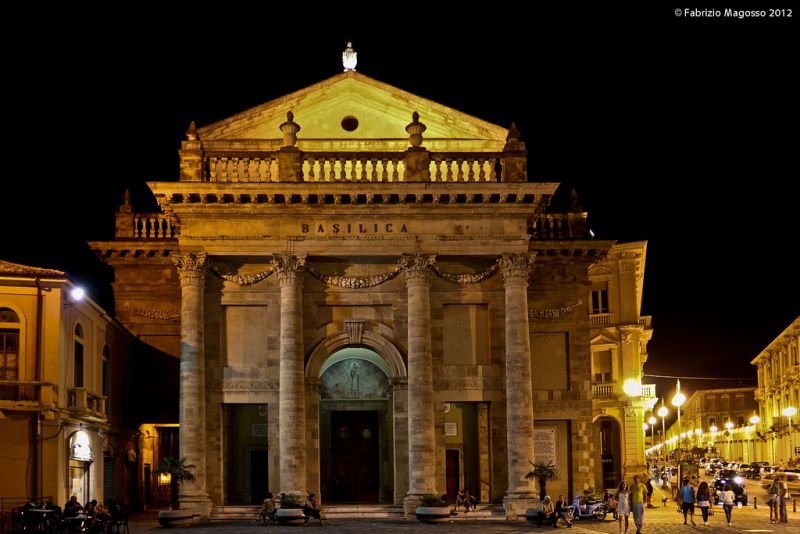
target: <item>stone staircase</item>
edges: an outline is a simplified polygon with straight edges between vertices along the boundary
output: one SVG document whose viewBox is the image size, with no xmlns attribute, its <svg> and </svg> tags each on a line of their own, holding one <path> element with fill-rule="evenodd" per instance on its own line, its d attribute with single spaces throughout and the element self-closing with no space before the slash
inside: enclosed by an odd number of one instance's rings
<svg viewBox="0 0 800 534">
<path fill-rule="evenodd" d="M 380 519 L 403 520 L 403 505 L 379 504 L 372 505 L 356 504 L 338 504 L 336 505 L 323 505 L 323 513 L 329 519 Z M 260 506 L 256 505 L 228 505 L 224 506 L 215 506 L 210 517 L 211 521 L 255 521 L 259 518 Z M 468 512 L 461 509 L 451 515 L 451 521 L 476 520 L 505 520 L 505 515 L 502 505 L 496 504 L 479 504 L 475 510 Z"/>
</svg>

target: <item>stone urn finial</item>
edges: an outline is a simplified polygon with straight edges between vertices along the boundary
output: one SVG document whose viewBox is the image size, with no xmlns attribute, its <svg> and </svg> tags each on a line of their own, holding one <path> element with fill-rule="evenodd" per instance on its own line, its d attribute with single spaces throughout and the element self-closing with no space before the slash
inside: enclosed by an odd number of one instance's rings
<svg viewBox="0 0 800 534">
<path fill-rule="evenodd" d="M 132 212 L 132 208 L 130 202 L 130 194 L 129 189 L 126 189 L 123 196 L 123 202 L 120 206 L 118 212 L 123 213 L 128 213 Z"/>
<path fill-rule="evenodd" d="M 525 143 L 521 139 L 521 135 L 515 123 L 512 122 L 509 130 L 507 136 L 506 144 L 503 150 L 507 152 L 520 151 L 526 151 Z"/>
<path fill-rule="evenodd" d="M 191 121 L 191 122 L 188 128 L 185 133 L 187 140 L 198 140 L 198 135 L 196 126 L 194 121 Z"/>
<path fill-rule="evenodd" d="M 424 124 L 419 121 L 419 113 L 415 111 L 412 115 L 412 122 L 406 126 L 405 130 L 409 135 L 409 142 L 412 147 L 420 147 L 423 140 L 422 134 L 427 128 Z"/>
<path fill-rule="evenodd" d="M 287 120 L 280 125 L 280 129 L 283 133 L 283 147 L 294 147 L 297 141 L 297 134 L 300 130 L 300 126 L 294 122 L 294 116 L 292 111 L 287 111 Z"/>
<path fill-rule="evenodd" d="M 357 53 L 354 49 L 351 42 L 347 42 L 347 46 L 342 55 L 342 61 L 344 69 L 344 72 L 352 71 L 356 71 L 357 59 Z"/>
</svg>

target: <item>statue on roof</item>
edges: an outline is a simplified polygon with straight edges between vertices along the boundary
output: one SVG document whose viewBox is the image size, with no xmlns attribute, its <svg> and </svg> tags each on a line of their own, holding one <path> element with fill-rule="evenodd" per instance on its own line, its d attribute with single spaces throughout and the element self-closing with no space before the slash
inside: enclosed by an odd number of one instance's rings
<svg viewBox="0 0 800 534">
<path fill-rule="evenodd" d="M 342 54 L 342 61 L 344 69 L 344 72 L 351 71 L 355 71 L 357 63 L 357 54 L 354 49 L 351 42 L 348 42 L 346 48 Z"/>
</svg>

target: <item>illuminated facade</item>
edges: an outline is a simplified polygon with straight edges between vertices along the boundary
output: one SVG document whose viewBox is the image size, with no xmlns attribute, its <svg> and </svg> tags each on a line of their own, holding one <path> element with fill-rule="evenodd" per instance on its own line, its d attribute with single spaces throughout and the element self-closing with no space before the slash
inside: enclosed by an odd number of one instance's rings
<svg viewBox="0 0 800 534">
<path fill-rule="evenodd" d="M 761 459 L 755 452 L 756 429 L 751 423 L 751 418 L 756 414 L 757 408 L 754 398 L 755 388 L 727 388 L 701 389 L 693 392 L 681 408 L 681 426 L 676 422 L 667 429 L 668 450 L 678 449 L 693 450 L 699 455 L 712 455 L 735 461 L 744 462 L 757 461 Z"/>
<path fill-rule="evenodd" d="M 70 294 L 75 287 L 64 272 L 25 266 L 0 260 L 0 430 L 0 449 L 3 453 L 0 463 L 0 494 L 8 504 L 35 497 L 49 497 L 62 507 L 72 493 L 83 503 L 92 498 L 104 503 L 114 495 L 128 505 L 135 494 L 137 451 L 136 431 L 127 430 L 128 402 L 124 376 L 130 371 L 130 349 L 134 339 L 129 332 L 87 297 L 78 299 Z"/>
<path fill-rule="evenodd" d="M 758 403 L 760 421 L 757 426 L 759 440 L 757 441 L 759 458 L 783 465 L 792 457 L 796 460 L 800 457 L 800 434 L 797 427 L 800 423 L 796 410 L 800 410 L 800 317 L 798 317 L 759 354 L 751 363 L 757 367 L 758 385 L 755 397 Z"/>
<path fill-rule="evenodd" d="M 163 213 L 135 213 L 127 198 L 117 217 L 117 239 L 91 245 L 114 269 L 118 318 L 138 336 L 181 359 L 180 455 L 197 466 L 196 482 L 182 484 L 182 505 L 206 516 L 225 505 L 260 503 L 266 491 L 319 494 L 322 503 L 363 502 L 393 504 L 408 516 L 424 493 L 454 494 L 457 488 L 469 485 L 483 503 L 504 503 L 510 516 L 536 503 L 535 486 L 525 476 L 533 459 L 553 460 L 563 475 L 549 491 L 569 493 L 598 483 L 596 464 L 591 376 L 590 267 L 606 256 L 613 242 L 588 239 L 584 211 L 545 212 L 558 183 L 528 183 L 525 146 L 515 128 L 500 127 L 350 71 L 201 129 L 191 125 L 182 144 L 179 181 L 148 183 Z M 643 267 L 643 244 L 619 260 L 625 297 L 634 299 L 608 327 L 621 331 L 621 361 L 638 378 L 650 325 L 637 315 L 642 290 L 628 287 Z"/>
<path fill-rule="evenodd" d="M 594 479 L 605 488 L 616 488 L 622 478 L 630 480 L 632 476 L 646 471 L 645 452 L 646 444 L 642 430 L 647 410 L 651 409 L 656 400 L 655 384 L 642 384 L 642 368 L 647 359 L 647 345 L 653 334 L 651 317 L 640 315 L 643 290 L 647 243 L 641 242 L 613 245 L 606 261 L 591 267 L 589 273 L 591 287 L 588 302 L 591 336 L 594 441 L 596 458 Z"/>
</svg>

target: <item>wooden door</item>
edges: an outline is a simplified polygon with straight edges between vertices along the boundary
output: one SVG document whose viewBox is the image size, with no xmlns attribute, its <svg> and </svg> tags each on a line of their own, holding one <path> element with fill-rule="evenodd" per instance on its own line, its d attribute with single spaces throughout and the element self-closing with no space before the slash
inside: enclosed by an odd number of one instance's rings
<svg viewBox="0 0 800 534">
<path fill-rule="evenodd" d="M 380 481 L 379 460 L 378 411 L 332 411 L 331 415 L 332 469 L 331 475 L 332 501 L 337 502 L 378 502 Z"/>
</svg>

